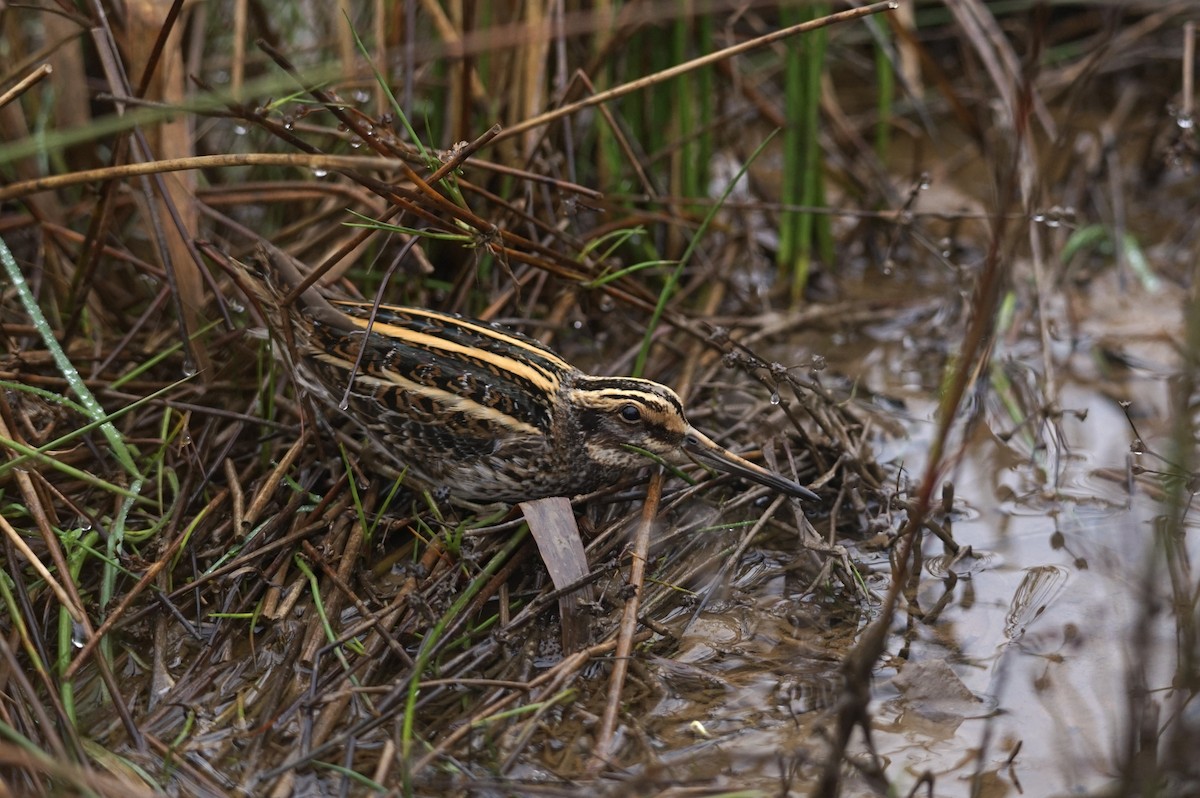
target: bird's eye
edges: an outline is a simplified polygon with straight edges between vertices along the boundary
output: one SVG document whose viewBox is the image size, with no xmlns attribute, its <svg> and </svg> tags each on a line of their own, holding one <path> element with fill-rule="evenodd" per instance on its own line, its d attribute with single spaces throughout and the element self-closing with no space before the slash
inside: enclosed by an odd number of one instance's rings
<svg viewBox="0 0 1200 798">
<path fill-rule="evenodd" d="M 631 423 L 636 423 L 640 421 L 642 417 L 641 411 L 639 407 L 633 404 L 626 404 L 620 409 L 619 414 L 624 421 Z"/>
</svg>

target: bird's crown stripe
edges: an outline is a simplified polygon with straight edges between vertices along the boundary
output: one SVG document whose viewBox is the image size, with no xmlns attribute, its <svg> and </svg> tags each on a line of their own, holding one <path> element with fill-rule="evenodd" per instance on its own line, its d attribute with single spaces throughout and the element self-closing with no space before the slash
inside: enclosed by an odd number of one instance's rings
<svg viewBox="0 0 1200 798">
<path fill-rule="evenodd" d="M 635 378 L 603 377 L 586 377 L 578 382 L 577 390 L 586 392 L 594 396 L 602 396 L 615 402 L 622 401 L 631 401 L 668 406 L 683 416 L 685 412 L 681 402 L 665 387 L 649 381 Z"/>
</svg>

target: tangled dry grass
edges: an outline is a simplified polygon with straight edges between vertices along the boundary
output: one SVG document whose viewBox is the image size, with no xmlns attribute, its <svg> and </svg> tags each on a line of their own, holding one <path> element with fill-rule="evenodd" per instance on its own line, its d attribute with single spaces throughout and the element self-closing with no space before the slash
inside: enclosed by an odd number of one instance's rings
<svg viewBox="0 0 1200 798">
<path fill-rule="evenodd" d="M 725 789 L 664 766 L 639 714 L 676 683 L 710 678 L 671 656 L 707 610 L 735 605 L 750 586 L 779 580 L 791 625 L 821 642 L 835 684 L 825 702 L 831 731 L 779 769 L 823 796 L 838 794 L 840 773 L 856 772 L 876 795 L 891 789 L 878 758 L 847 756 L 850 733 L 869 729 L 870 684 L 902 595 L 916 595 L 918 535 L 937 535 L 958 555 L 948 524 L 954 496 L 935 497 L 957 410 L 986 370 L 1019 222 L 1052 180 L 1084 193 L 1069 170 L 1029 154 L 1043 138 L 1059 146 L 1044 100 L 1073 105 L 1080 81 L 1104 73 L 1103 52 L 1130 53 L 1180 22 L 1186 2 L 1118 12 L 1043 13 L 1027 39 L 973 0 L 922 26 L 882 4 L 848 11 L 826 40 L 806 32 L 797 51 L 782 43 L 820 14 L 761 3 L 682 16 L 675 4 L 631 4 L 614 13 L 537 3 L 462 16 L 457 4 L 399 3 L 331 18 L 323 39 L 306 6 L 197 5 L 3 9 L 10 66 L 0 101 L 0 235 L 6 245 L 0 356 L 4 574 L 0 576 L 0 787 L 18 793 L 100 794 L 573 793 L 581 785 L 622 795 Z M 339 420 L 314 408 L 273 357 L 252 310 L 206 251 L 243 258 L 266 240 L 305 263 L 326 293 L 451 310 L 520 327 L 591 373 L 645 373 L 680 390 L 698 427 L 820 491 L 820 507 L 806 507 L 726 479 L 652 473 L 576 502 L 593 601 L 576 607 L 586 646 L 564 652 L 559 599 L 519 516 L 448 508 L 406 491 Z M 929 350 L 960 358 L 944 383 L 944 414 L 917 492 L 875 453 L 890 424 L 867 384 L 827 371 L 810 335 L 865 327 L 899 310 L 899 303 L 838 301 L 839 268 L 865 275 L 902 263 L 973 298 L 939 305 Z M 995 204 L 927 219 L 913 216 L 924 177 L 892 178 L 896 147 L 923 146 L 929 106 L 954 123 L 942 168 L 980 167 Z M 1069 43 L 1086 55 L 1034 72 L 1044 43 Z M 854 561 L 847 544 L 886 549 L 879 574 Z M 1155 142 L 1182 163 L 1195 160 L 1194 137 Z M 1048 418 L 1053 402 L 1030 390 L 1026 418 Z M 965 76 L 941 66 L 958 35 Z M 1039 271 L 1027 291 L 1041 300 L 1048 279 Z M 831 88 L 830 74 L 873 95 Z"/>
<path fill-rule="evenodd" d="M 520 141 L 518 126 L 436 154 L 415 145 L 394 111 L 373 112 L 371 99 L 350 81 L 331 89 L 264 40 L 259 48 L 300 91 L 285 100 L 228 98 L 169 121 L 139 88 L 109 86 L 109 101 L 150 117 L 111 136 L 110 167 L 66 173 L 68 188 L 16 182 L 6 196 L 23 196 L 28 215 L 10 214 L 5 238 L 26 281 L 6 291 L 3 436 L 12 443 L 2 479 L 15 512 L 6 512 L 10 624 L 4 650 L 13 704 L 7 720 L 39 753 L 8 746 L 10 772 L 30 790 L 58 784 L 111 795 L 161 786 L 181 794 L 331 789 L 345 777 L 382 788 L 452 789 L 551 756 L 567 778 L 605 772 L 618 744 L 596 717 L 630 706 L 629 688 L 608 679 L 618 647 L 666 656 L 690 617 L 725 592 L 750 541 L 777 538 L 806 594 L 863 596 L 863 581 L 836 540 L 866 527 L 886 508 L 886 476 L 869 453 L 867 417 L 821 383 L 820 364 L 786 345 L 775 316 L 734 283 L 750 244 L 746 225 L 731 213 L 677 206 L 665 220 L 572 181 L 579 169 L 549 119 Z M 563 655 L 553 592 L 520 519 L 502 512 L 486 517 L 438 506 L 381 476 L 352 434 L 315 409 L 271 358 L 268 342 L 245 333 L 257 324 L 226 277 L 199 253 L 209 245 L 242 257 L 265 239 L 312 264 L 326 291 L 460 311 L 519 324 L 599 374 L 648 367 L 687 394 L 695 418 L 734 449 L 764 448 L 768 462 L 814 483 L 830 500 L 807 519 L 797 504 L 715 480 L 630 482 L 579 502 L 596 600 L 585 608 L 586 649 Z M 636 584 L 630 581 L 634 535 L 653 540 Z M 626 270 L 631 254 L 661 249 L 666 256 Z M 714 231 L 701 246 L 685 243 L 695 226 Z M 170 46 L 158 55 L 164 81 L 174 65 Z M 635 626 L 620 623 L 635 596 Z M 102 57 L 124 63 L 122 51 L 101 49 Z M 133 23 L 112 35 L 132 43 Z"/>
</svg>

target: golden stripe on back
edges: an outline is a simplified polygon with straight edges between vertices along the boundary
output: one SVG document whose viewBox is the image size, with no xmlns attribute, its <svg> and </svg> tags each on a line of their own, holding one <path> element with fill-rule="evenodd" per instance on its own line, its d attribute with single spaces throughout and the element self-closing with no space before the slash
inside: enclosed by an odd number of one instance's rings
<svg viewBox="0 0 1200 798">
<path fill-rule="evenodd" d="M 327 381 L 344 386 L 352 371 L 360 390 L 375 391 L 389 383 L 408 397 L 405 402 L 437 405 L 445 414 L 466 413 L 477 435 L 499 435 L 505 431 L 549 435 L 557 392 L 573 368 L 547 347 L 514 331 L 429 310 L 392 306 L 379 306 L 365 352 L 359 355 L 361 336 L 334 329 L 314 319 L 312 344 Z M 369 304 L 337 302 L 338 309 L 346 313 L 350 324 L 365 331 L 372 308 Z"/>
<path fill-rule="evenodd" d="M 374 332 L 416 347 L 467 356 L 471 359 L 491 364 L 499 372 L 508 372 L 523 378 L 543 390 L 550 392 L 557 390 L 564 375 L 573 370 L 572 366 L 543 344 L 507 328 L 488 325 L 450 314 L 417 308 L 381 305 L 371 328 Z M 372 305 L 364 303 L 337 302 L 333 303 L 347 313 L 352 323 L 363 329 L 367 328 Z"/>
</svg>

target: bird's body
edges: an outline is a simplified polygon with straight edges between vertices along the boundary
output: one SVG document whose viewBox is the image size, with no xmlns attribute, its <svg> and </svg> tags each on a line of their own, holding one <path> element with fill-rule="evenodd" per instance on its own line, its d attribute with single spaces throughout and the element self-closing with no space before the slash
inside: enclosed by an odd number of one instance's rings
<svg viewBox="0 0 1200 798">
<path fill-rule="evenodd" d="M 371 311 L 371 305 L 333 302 L 363 333 L 349 335 L 315 320 L 305 356 L 325 391 L 342 393 L 354 372 L 347 411 L 354 417 L 373 420 L 368 430 L 377 444 L 422 484 L 448 490 L 454 497 L 473 502 L 515 502 L 535 498 L 586 493 L 611 483 L 648 462 L 644 456 L 621 448 L 589 447 L 588 441 L 619 417 L 619 404 L 637 402 L 640 414 L 653 414 L 664 432 L 673 434 L 670 449 L 680 448 L 687 429 L 679 399 L 665 387 L 640 379 L 587 377 L 539 342 L 503 327 L 424 309 L 384 306 L 378 308 L 361 362 L 354 366 Z M 625 442 L 652 450 L 661 448 L 637 433 L 634 423 L 610 424 Z M 583 391 L 595 406 L 577 410 L 575 401 Z"/>
<path fill-rule="evenodd" d="M 238 264 L 243 289 L 259 300 L 283 356 L 308 391 L 345 414 L 414 482 L 462 502 L 484 504 L 584 494 L 614 483 L 648 464 L 644 451 L 671 461 L 684 451 L 716 468 L 742 475 L 797 496 L 816 498 L 809 490 L 726 451 L 688 425 L 680 399 L 671 389 L 649 380 L 585 375 L 540 342 L 500 325 L 421 308 L 380 306 L 363 303 L 325 300 L 309 288 L 292 307 L 283 308 L 276 276 L 269 279 Z M 285 284 L 297 284 L 295 270 L 285 263 L 280 269 Z"/>
</svg>

